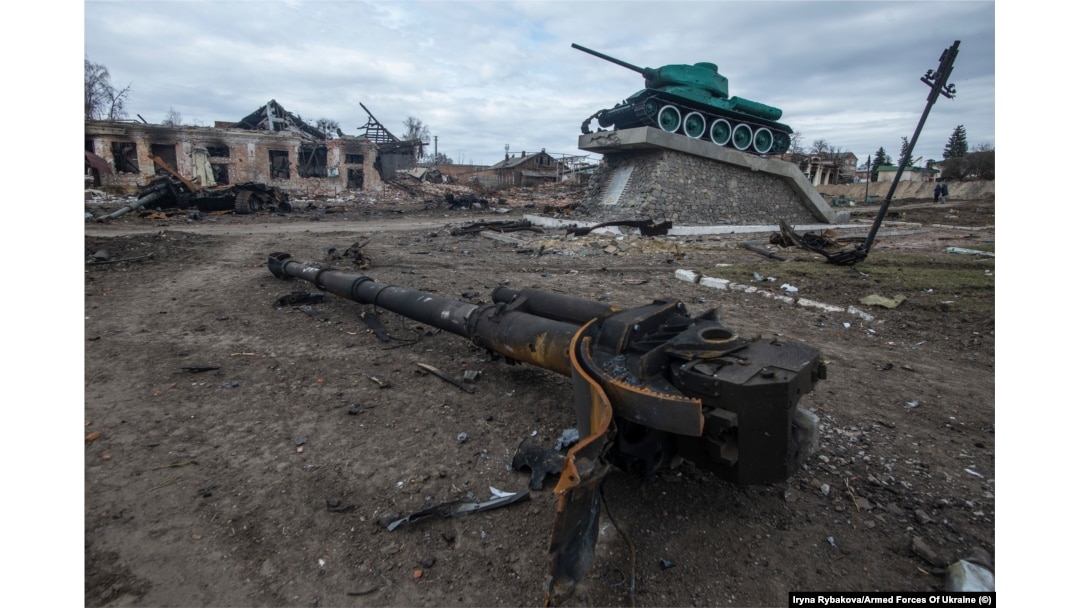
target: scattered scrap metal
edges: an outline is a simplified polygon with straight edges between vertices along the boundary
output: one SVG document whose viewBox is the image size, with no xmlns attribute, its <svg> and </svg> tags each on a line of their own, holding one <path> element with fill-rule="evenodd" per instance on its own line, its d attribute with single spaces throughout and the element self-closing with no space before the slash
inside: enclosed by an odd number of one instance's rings
<svg viewBox="0 0 1080 608">
<path fill-rule="evenodd" d="M 371 240 L 368 240 L 363 243 L 355 242 L 343 251 L 338 250 L 337 248 L 331 247 L 327 250 L 327 261 L 337 261 L 347 259 L 351 261 L 359 270 L 368 269 L 371 264 L 371 259 L 364 254 L 363 249 Z"/>
<path fill-rule="evenodd" d="M 475 388 L 453 377 L 430 365 L 419 362 L 416 365 L 426 372 L 431 374 L 449 383 L 466 392 L 471 394 L 475 392 Z"/>
<path fill-rule="evenodd" d="M 361 311 L 357 314 L 365 323 L 368 327 L 376 336 L 381 342 L 389 342 L 392 338 L 382 325 L 376 313 L 372 312 Z"/>
<path fill-rule="evenodd" d="M 477 513 L 511 505 L 531 498 L 529 489 L 525 489 L 516 493 L 500 495 L 490 500 L 483 502 L 465 499 L 445 502 L 423 509 L 391 522 L 386 525 L 388 531 L 393 531 L 404 523 L 411 523 L 435 515 L 447 518 L 473 513 Z"/>
<path fill-rule="evenodd" d="M 534 490 L 541 490 L 546 477 L 550 475 L 558 475 L 562 469 L 565 456 L 556 449 L 552 448 L 543 448 L 526 439 L 519 446 L 514 456 L 511 464 L 514 469 L 520 471 L 528 469 L 530 473 L 529 489 Z"/>
<path fill-rule="evenodd" d="M 279 298 L 275 303 L 275 307 L 298 306 L 308 304 L 318 304 L 323 302 L 325 297 L 325 293 L 319 292 L 295 291 Z"/>
<path fill-rule="evenodd" d="M 202 212 L 232 212 L 238 214 L 251 214 L 265 210 L 285 213 L 293 211 L 288 201 L 288 194 L 278 188 L 255 182 L 208 188 L 201 188 L 177 175 L 160 175 L 138 193 L 136 201 L 112 213 L 96 219 L 100 222 L 116 218 L 154 203 L 157 209 L 196 209 Z"/>
<path fill-rule="evenodd" d="M 786 261 L 786 258 L 785 258 L 754 244 L 742 241 L 741 246 L 745 249 L 763 256 L 780 261 Z"/>
<path fill-rule="evenodd" d="M 489 201 L 485 198 L 478 198 L 475 194 L 469 193 L 456 195 L 453 193 L 447 193 L 444 198 L 446 202 L 451 209 L 465 209 L 477 207 L 485 209 L 489 207 Z"/>
<path fill-rule="evenodd" d="M 154 253 L 148 253 L 143 255 L 119 259 L 111 259 L 107 251 L 100 250 L 89 256 L 86 262 L 88 266 L 92 266 L 113 264 L 154 259 Z"/>
<path fill-rule="evenodd" d="M 543 229 L 533 225 L 529 220 L 518 220 L 516 221 L 488 221 L 476 222 L 451 229 L 451 236 L 459 236 L 471 234 L 475 234 L 486 231 L 493 231 L 503 233 L 507 232 L 526 231 L 530 231 L 543 234 Z"/>
<path fill-rule="evenodd" d="M 769 240 L 770 244 L 786 247 L 796 246 L 828 257 L 835 255 L 833 251 L 829 251 L 830 247 L 835 250 L 840 245 L 835 241 L 836 232 L 829 229 L 823 230 L 818 234 L 806 233 L 800 236 L 786 221 L 779 220 L 780 233 L 773 233 Z M 769 253 L 758 251 L 764 255 Z"/>
</svg>

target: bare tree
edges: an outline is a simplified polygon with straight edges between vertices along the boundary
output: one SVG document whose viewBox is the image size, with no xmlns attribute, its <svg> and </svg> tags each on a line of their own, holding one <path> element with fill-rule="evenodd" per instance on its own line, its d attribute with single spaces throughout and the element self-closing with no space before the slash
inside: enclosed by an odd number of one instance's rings
<svg viewBox="0 0 1080 608">
<path fill-rule="evenodd" d="M 130 84 L 123 89 L 118 91 L 114 90 L 111 99 L 108 115 L 108 120 L 118 120 L 127 117 L 126 106 L 126 101 L 131 89 Z"/>
<path fill-rule="evenodd" d="M 316 121 L 315 127 L 320 131 L 328 138 L 333 138 L 336 134 L 340 132 L 340 126 L 337 121 L 327 118 L 321 118 Z"/>
<path fill-rule="evenodd" d="M 131 88 L 130 84 L 122 89 L 118 90 L 112 85 L 110 75 L 107 68 L 103 65 L 94 63 L 84 58 L 84 118 L 92 120 L 117 120 L 126 117 L 125 103 Z"/>
<path fill-rule="evenodd" d="M 823 139 L 818 139 L 813 142 L 810 149 L 811 153 L 818 155 L 824 155 L 829 152 L 831 147 L 827 141 Z"/>
<path fill-rule="evenodd" d="M 794 131 L 790 136 L 790 143 L 788 152 L 791 156 L 792 159 L 797 159 L 801 157 L 805 154 L 805 150 L 802 145 L 803 139 L 803 134 L 799 131 Z"/>
<path fill-rule="evenodd" d="M 453 165 L 454 163 L 453 159 L 441 152 L 436 154 L 428 156 L 429 163 L 433 165 Z"/>
<path fill-rule="evenodd" d="M 428 127 L 419 119 L 410 115 L 403 123 L 406 128 L 406 132 L 402 135 L 402 139 L 406 141 L 418 140 L 425 144 L 430 142 L 430 135 Z"/>
<path fill-rule="evenodd" d="M 103 65 L 93 63 L 85 58 L 84 63 L 85 72 L 84 77 L 84 118 L 92 120 L 99 120 L 105 117 L 107 104 L 112 96 L 106 91 L 111 88 L 109 72 Z"/>
<path fill-rule="evenodd" d="M 180 113 L 171 106 L 165 118 L 162 122 L 163 125 L 172 126 L 180 126 L 182 123 L 182 117 Z"/>
</svg>

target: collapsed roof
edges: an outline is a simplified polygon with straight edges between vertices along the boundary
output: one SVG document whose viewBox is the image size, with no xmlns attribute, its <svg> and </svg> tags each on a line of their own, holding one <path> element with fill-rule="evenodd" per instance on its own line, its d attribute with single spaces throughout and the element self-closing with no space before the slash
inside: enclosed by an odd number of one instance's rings
<svg viewBox="0 0 1080 608">
<path fill-rule="evenodd" d="M 272 99 L 266 104 L 232 125 L 232 128 L 255 130 L 265 130 L 277 132 L 288 131 L 295 133 L 304 138 L 308 139 L 325 140 L 326 136 L 323 132 L 309 125 L 299 116 L 285 110 L 279 103 Z"/>
</svg>

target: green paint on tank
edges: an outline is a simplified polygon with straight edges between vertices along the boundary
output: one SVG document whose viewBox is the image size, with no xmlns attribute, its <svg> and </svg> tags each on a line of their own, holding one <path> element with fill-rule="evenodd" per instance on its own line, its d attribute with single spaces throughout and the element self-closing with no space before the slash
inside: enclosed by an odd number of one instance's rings
<svg viewBox="0 0 1080 608">
<path fill-rule="evenodd" d="M 707 138 L 717 144 L 759 154 L 783 154 L 790 145 L 791 127 L 776 121 L 782 117 L 782 109 L 751 100 L 729 96 L 728 79 L 719 73 L 717 64 L 706 62 L 664 65 L 658 68 L 642 68 L 573 43 L 572 47 L 641 74 L 645 80 L 645 89 L 638 91 L 613 108 L 598 111 L 582 124 L 582 133 L 590 133 L 591 119 L 596 118 L 600 126 L 618 129 L 650 126 L 696 138 Z M 700 127 L 702 120 L 707 125 L 703 132 Z M 750 129 L 750 137 L 746 136 L 746 128 Z"/>
</svg>

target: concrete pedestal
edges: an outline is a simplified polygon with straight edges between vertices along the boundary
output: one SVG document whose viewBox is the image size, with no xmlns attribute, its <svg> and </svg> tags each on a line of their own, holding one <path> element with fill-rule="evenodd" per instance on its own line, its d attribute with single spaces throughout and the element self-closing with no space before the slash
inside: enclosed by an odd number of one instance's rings
<svg viewBox="0 0 1080 608">
<path fill-rule="evenodd" d="M 783 219 L 790 224 L 835 223 L 846 221 L 845 213 L 838 215 L 824 200 L 794 164 L 746 153 L 650 127 L 583 134 L 579 139 L 579 149 L 605 154 L 604 168 L 591 180 L 582 209 L 592 221 L 642 220 L 669 221 L 679 225 L 776 224 Z"/>
</svg>

